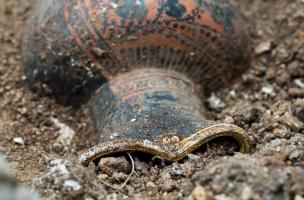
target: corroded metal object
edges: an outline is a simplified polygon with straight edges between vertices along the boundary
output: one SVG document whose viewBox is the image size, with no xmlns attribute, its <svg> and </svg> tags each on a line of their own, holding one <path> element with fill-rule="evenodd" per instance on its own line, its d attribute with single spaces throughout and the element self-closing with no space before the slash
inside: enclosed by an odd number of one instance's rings
<svg viewBox="0 0 304 200">
<path fill-rule="evenodd" d="M 170 161 L 177 161 L 207 142 L 216 138 L 226 136 L 235 138 L 240 146 L 240 151 L 246 153 L 251 151 L 250 141 L 244 130 L 233 125 L 205 120 L 201 103 L 203 97 L 218 89 L 224 87 L 239 76 L 249 67 L 250 43 L 243 21 L 234 7 L 226 0 L 66 0 L 62 1 L 48 0 L 42 2 L 33 20 L 28 34 L 25 38 L 24 57 L 26 72 L 31 88 L 37 88 L 41 85 L 47 85 L 58 99 L 72 103 L 85 101 L 89 99 L 98 137 L 98 145 L 87 151 L 81 158 L 81 162 L 85 165 L 103 156 L 119 152 L 138 151 L 160 156 Z"/>
</svg>

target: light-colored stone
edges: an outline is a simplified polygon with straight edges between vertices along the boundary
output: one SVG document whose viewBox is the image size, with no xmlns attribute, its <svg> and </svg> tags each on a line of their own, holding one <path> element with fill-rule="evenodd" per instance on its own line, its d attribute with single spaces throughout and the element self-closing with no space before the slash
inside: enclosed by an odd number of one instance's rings
<svg viewBox="0 0 304 200">
<path fill-rule="evenodd" d="M 57 140 L 57 141 L 65 146 L 67 146 L 71 145 L 72 142 L 75 137 L 75 131 L 71 128 L 65 124 L 60 122 L 59 120 L 55 118 L 51 118 L 51 120 L 54 124 L 55 126 L 59 128 L 59 132 L 60 134 Z"/>
<path fill-rule="evenodd" d="M 209 199 L 207 197 L 207 193 L 205 188 L 199 185 L 200 186 L 196 186 L 194 190 L 192 192 L 192 196 L 194 200 L 205 200 Z"/>
<path fill-rule="evenodd" d="M 296 195 L 294 200 L 304 200 L 304 196 L 303 198 L 301 195 Z"/>
<path fill-rule="evenodd" d="M 149 181 L 146 185 L 147 190 L 152 190 L 157 187 L 154 183 L 150 181 L 150 183 Z"/>
<path fill-rule="evenodd" d="M 115 172 L 121 172 L 125 174 L 127 174 L 129 173 L 131 168 L 130 164 L 126 158 L 124 157 L 106 157 L 100 159 L 98 166 L 101 171 L 106 174 L 111 175 Z"/>
<path fill-rule="evenodd" d="M 225 104 L 220 98 L 213 94 L 208 100 L 209 106 L 210 108 L 214 110 L 218 110 L 224 108 L 226 105 Z"/>
<path fill-rule="evenodd" d="M 290 114 L 286 114 L 282 117 L 281 117 L 280 121 L 293 131 L 295 132 L 299 132 L 300 130 L 304 128 L 304 123 L 299 120 L 295 117 Z"/>
<path fill-rule="evenodd" d="M 215 200 L 237 200 L 237 199 L 230 197 L 229 197 L 224 194 L 219 195 L 215 196 Z"/>
<path fill-rule="evenodd" d="M 20 145 L 24 145 L 25 144 L 23 139 L 20 137 L 17 137 L 13 138 L 14 145 L 15 144 Z"/>
<path fill-rule="evenodd" d="M 109 177 L 109 175 L 105 174 L 101 174 L 97 176 L 98 180 L 104 181 L 108 179 Z"/>
<path fill-rule="evenodd" d="M 274 96 L 275 94 L 273 86 L 269 85 L 268 86 L 264 86 L 261 91 L 263 92 L 261 93 L 263 93 L 270 96 Z"/>
<path fill-rule="evenodd" d="M 235 121 L 234 120 L 231 116 L 227 116 L 224 120 L 224 123 L 230 124 L 234 124 Z"/>
<path fill-rule="evenodd" d="M 82 187 L 78 181 L 72 180 L 66 180 L 63 185 L 63 186 L 68 193 L 72 196 L 75 196 L 81 193 L 82 191 Z"/>
<path fill-rule="evenodd" d="M 304 89 L 304 82 L 302 80 L 298 79 L 297 78 L 294 82 L 296 85 L 302 89 Z"/>
<path fill-rule="evenodd" d="M 270 41 L 267 41 L 263 42 L 257 45 L 255 49 L 255 53 L 258 55 L 262 54 L 263 53 L 269 52 L 271 50 L 272 42 Z"/>
</svg>

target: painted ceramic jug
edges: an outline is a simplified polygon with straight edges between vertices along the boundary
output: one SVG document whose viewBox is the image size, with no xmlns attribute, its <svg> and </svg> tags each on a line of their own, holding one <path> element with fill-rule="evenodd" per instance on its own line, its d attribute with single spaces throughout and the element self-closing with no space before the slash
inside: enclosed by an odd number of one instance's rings
<svg viewBox="0 0 304 200">
<path fill-rule="evenodd" d="M 85 166 L 101 157 L 120 152 L 139 151 L 159 156 L 169 161 L 177 161 L 207 142 L 220 137 L 232 137 L 238 142 L 241 152 L 247 153 L 251 151 L 250 141 L 244 130 L 234 125 L 207 120 L 204 115 L 204 107 L 202 103 L 206 97 L 216 90 L 226 87 L 249 67 L 250 55 L 250 41 L 242 19 L 234 6 L 227 0 L 47 0 L 42 2 L 31 21 L 29 30 L 24 40 L 24 59 L 26 75 L 31 89 L 38 89 L 47 86 L 58 100 L 70 104 L 77 104 L 89 101 L 98 138 L 96 146 L 91 148 L 81 156 L 81 161 Z"/>
</svg>

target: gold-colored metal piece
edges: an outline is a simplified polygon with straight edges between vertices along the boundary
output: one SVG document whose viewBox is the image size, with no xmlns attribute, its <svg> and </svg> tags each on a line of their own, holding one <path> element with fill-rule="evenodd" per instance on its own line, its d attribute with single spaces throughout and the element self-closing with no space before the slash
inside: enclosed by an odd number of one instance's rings
<svg viewBox="0 0 304 200">
<path fill-rule="evenodd" d="M 201 146 L 214 139 L 223 136 L 232 137 L 238 141 L 240 146 L 240 152 L 245 153 L 251 153 L 252 151 L 251 141 L 245 133 L 245 130 L 234 125 L 228 124 L 218 124 L 206 128 L 194 134 L 189 137 L 184 139 L 178 143 L 179 147 L 180 148 L 171 150 L 163 146 L 152 141 L 128 140 L 121 141 L 117 142 L 116 140 L 107 143 L 103 143 L 93 147 L 86 152 L 81 156 L 80 161 L 84 166 L 88 166 L 90 162 L 94 161 L 96 159 L 117 153 L 130 152 L 135 151 L 142 152 L 150 154 L 161 157 L 168 161 L 174 162 L 182 159 L 195 150 Z"/>
</svg>

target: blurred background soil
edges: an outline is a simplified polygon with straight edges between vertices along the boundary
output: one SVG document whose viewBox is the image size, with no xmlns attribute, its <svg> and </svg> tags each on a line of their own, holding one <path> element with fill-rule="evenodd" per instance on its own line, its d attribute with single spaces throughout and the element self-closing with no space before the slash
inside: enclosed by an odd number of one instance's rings
<svg viewBox="0 0 304 200">
<path fill-rule="evenodd" d="M 241 77 L 239 82 L 217 93 L 212 97 L 221 103 L 210 104 L 209 115 L 213 119 L 236 124 L 246 129 L 255 145 L 254 155 L 239 155 L 229 156 L 212 155 L 212 147 L 207 147 L 196 153 L 179 163 L 165 164 L 139 158 L 135 158 L 135 174 L 124 189 L 118 191 L 102 184 L 99 180 L 104 180 L 115 185 L 124 181 L 129 172 L 112 172 L 101 174 L 97 179 L 91 168 L 86 169 L 76 164 L 79 153 L 94 145 L 95 134 L 87 106 L 76 109 L 59 105 L 51 96 L 42 96 L 32 93 L 26 86 L 26 78 L 23 73 L 21 48 L 23 34 L 26 34 L 26 22 L 37 0 L 0 0 L 0 154 L 5 155 L 15 169 L 19 183 L 29 186 L 33 185 L 43 196 L 53 199 L 158 199 L 268 199 L 288 199 L 303 200 L 304 190 L 304 51 L 304 0 L 234 0 L 235 5 L 239 7 L 248 23 L 253 41 L 253 58 L 252 67 Z M 59 141 L 61 132 L 58 123 L 67 127 L 75 132 L 75 138 L 66 146 Z M 61 173 L 62 167 L 69 171 L 68 175 Z"/>
</svg>

